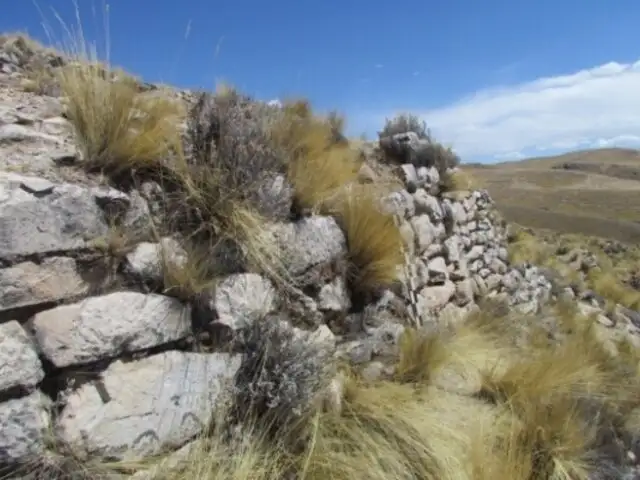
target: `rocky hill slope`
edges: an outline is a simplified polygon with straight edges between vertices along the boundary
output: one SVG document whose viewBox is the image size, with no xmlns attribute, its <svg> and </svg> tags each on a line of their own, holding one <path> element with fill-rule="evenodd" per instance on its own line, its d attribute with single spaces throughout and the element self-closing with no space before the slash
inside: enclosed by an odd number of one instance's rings
<svg viewBox="0 0 640 480">
<path fill-rule="evenodd" d="M 355 478 L 613 478 L 612 471 L 635 475 L 635 437 L 629 421 L 583 449 L 593 455 L 565 476 L 545 470 L 566 457 L 536 439 L 530 450 L 550 452 L 550 460 L 527 457 L 533 473 L 498 470 L 506 465 L 526 465 L 525 455 L 506 461 L 501 447 L 471 459 L 478 444 L 452 435 L 458 422 L 464 431 L 499 403 L 497 389 L 489 402 L 479 399 L 487 390 L 474 385 L 495 370 L 489 358 L 519 360 L 542 327 L 545 338 L 560 341 L 567 315 L 558 313 L 557 302 L 572 310 L 571 319 L 594 327 L 597 342 L 551 362 L 542 372 L 520 375 L 519 382 L 576 358 L 584 368 L 584 349 L 619 359 L 624 344 L 637 349 L 640 314 L 621 305 L 606 310 L 603 300 L 532 264 L 511 264 L 507 249 L 508 228 L 485 190 L 457 191 L 449 186 L 457 168 L 433 156 L 434 143 L 410 131 L 390 135 L 369 151 L 355 151 L 338 138 L 325 144 L 326 125 L 300 112 L 284 136 L 300 140 L 295 149 L 268 151 L 254 144 L 265 119 L 292 113 L 232 94 L 198 96 L 192 92 L 164 92 L 189 112 L 188 122 L 175 125 L 190 160 L 181 165 L 168 149 L 162 153 L 174 163 L 130 157 L 126 174 L 113 168 L 121 150 L 93 150 L 74 108 L 83 107 L 62 88 L 25 91 L 35 57 L 43 54 L 53 79 L 66 60 L 33 50 L 31 44 L 5 40 L 0 66 L 0 462 L 12 478 L 258 478 L 347 478 L 347 464 L 329 461 L 342 447 L 350 449 Z M 319 446 L 308 452 L 304 469 L 293 460 L 270 477 L 262 457 L 252 457 L 253 475 L 243 476 L 220 460 L 245 451 L 232 432 L 246 427 L 249 419 L 287 439 L 293 424 L 317 408 L 320 398 L 323 411 L 333 412 L 314 434 Z M 249 148 L 251 159 L 268 158 L 273 171 L 265 176 L 260 164 L 243 165 L 247 170 L 224 170 L 223 151 L 239 157 Z M 377 438 L 379 425 L 368 430 L 366 438 L 349 439 L 354 408 L 391 431 Z M 429 427 L 451 421 L 441 442 L 450 450 L 435 453 L 437 432 L 417 430 L 426 410 L 436 412 L 443 409 Z M 403 387 L 429 380 L 437 389 L 414 411 Z M 144 110 L 124 133 L 110 131 L 113 142 L 133 133 L 134 144 L 153 150 L 144 137 Z M 517 326 L 513 347 L 497 348 L 495 334 L 510 324 Z M 592 378 L 574 387 L 623 391 L 617 384 Z M 298 167 L 279 170 L 279 152 L 285 151 Z M 371 447 L 385 453 L 375 462 L 365 456 Z M 291 445 L 278 444 L 277 451 L 297 458 Z M 208 449 L 197 463 L 189 456 L 206 444 Z M 394 446 L 382 447 L 386 435 L 398 435 Z M 330 432 L 341 431 L 340 444 L 332 446 Z M 150 86 L 136 85 L 137 95 L 148 95 Z M 255 193 L 238 191 L 237 185 L 256 187 Z M 377 398 L 379 411 L 362 398 Z M 566 372 L 551 372 L 564 383 Z M 205 149 L 207 163 L 197 163 Z M 434 365 L 448 365 L 436 374 Z"/>
</svg>

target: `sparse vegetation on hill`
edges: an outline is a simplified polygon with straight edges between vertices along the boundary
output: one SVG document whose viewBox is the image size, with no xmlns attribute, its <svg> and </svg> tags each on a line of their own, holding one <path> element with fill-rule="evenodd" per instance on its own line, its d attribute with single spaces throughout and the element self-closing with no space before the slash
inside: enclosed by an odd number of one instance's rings
<svg viewBox="0 0 640 480">
<path fill-rule="evenodd" d="M 179 100 L 162 91 L 141 92 L 125 77 L 113 78 L 81 57 L 55 71 L 82 158 L 72 167 L 89 175 L 99 171 L 111 189 L 98 192 L 116 206 L 157 185 L 144 226 L 131 227 L 121 211 L 106 238 L 89 246 L 131 268 L 132 239 L 144 229 L 151 238 L 143 248 L 160 248 L 160 271 L 136 285 L 138 295 L 189 309 L 189 323 L 206 323 L 208 344 L 192 331 L 178 338 L 151 323 L 152 309 L 144 312 L 144 331 L 131 335 L 114 327 L 113 349 L 133 357 L 116 365 L 125 370 L 139 352 L 152 355 L 157 347 L 149 338 L 166 336 L 168 344 L 195 343 L 186 370 L 194 390 L 202 377 L 216 385 L 211 417 L 202 432 L 173 440 L 177 447 L 191 440 L 177 458 L 155 455 L 136 462 L 120 451 L 99 459 L 106 442 L 83 456 L 51 445 L 50 452 L 37 452 L 19 477 L 36 480 L 139 478 L 170 480 L 389 479 L 460 480 L 585 480 L 618 478 L 637 465 L 640 405 L 640 353 L 629 340 L 605 338 L 594 320 L 565 298 L 525 315 L 501 291 L 484 300 L 479 292 L 497 276 L 484 265 L 496 263 L 495 271 L 507 275 L 507 258 L 485 248 L 501 231 L 466 204 L 487 199 L 466 195 L 473 185 L 452 150 L 438 143 L 416 117 L 404 115 L 388 121 L 381 133 L 380 147 L 370 159 L 344 138 L 340 115 L 318 116 L 305 100 L 286 102 L 283 108 L 268 106 L 230 88 L 216 94 L 205 92 Z M 552 237 L 548 242 L 522 231 L 511 235 L 511 262 L 531 262 L 559 270 L 562 278 L 593 290 L 612 304 L 640 311 L 640 254 L 636 248 L 601 244 L 591 258 L 578 248 L 587 242 L 579 237 Z M 73 335 L 101 340 L 107 315 L 95 303 L 86 309 L 65 304 L 54 319 L 63 325 L 49 342 L 42 341 L 48 369 L 61 375 L 74 365 L 73 352 L 56 344 L 65 340 L 64 323 L 73 316 Z M 406 311 L 386 324 L 382 313 L 392 315 L 383 295 L 395 293 L 410 254 L 437 292 L 411 305 L 434 325 L 414 325 Z M 216 336 L 226 339 L 214 353 L 239 363 L 227 391 L 214 370 L 192 379 L 191 366 L 213 350 Z M 307 261 L 298 272 L 288 266 L 301 223 L 321 218 L 323 222 L 294 253 Z M 334 354 L 329 345 L 348 341 L 362 330 L 383 338 L 379 343 L 362 343 L 344 358 Z M 461 320 L 442 326 L 436 318 L 449 304 L 462 311 Z M 345 280 L 344 294 L 313 300 L 318 291 L 337 290 L 336 280 Z M 227 282 L 230 274 L 243 274 L 245 298 Z M 436 197 L 446 191 L 466 191 L 460 202 Z M 316 304 L 315 309 L 296 308 L 297 295 Z M 461 238 L 471 222 L 477 227 L 466 246 Z M 420 144 L 392 136 L 414 131 Z M 335 336 L 322 316 L 343 324 Z M 92 357 L 102 346 L 91 345 L 77 356 Z M 96 389 L 101 406 L 118 403 Z M 240 304 L 235 316 L 217 304 Z M 54 188 L 43 181 L 30 189 L 48 192 Z M 128 414 L 124 405 L 114 407 L 119 421 Z M 15 255 L 6 261 L 31 261 L 32 255 Z M 385 198 L 396 193 L 394 208 L 385 208 Z M 82 322 L 93 315 L 98 320 L 82 331 Z M 175 396 L 166 408 L 190 401 Z M 344 361 L 368 353 L 369 361 Z M 346 267 L 334 252 L 344 248 Z M 142 270 L 152 270 L 153 261 L 144 260 Z M 200 424 L 195 415 L 179 422 Z M 479 309 L 462 310 L 478 299 Z M 469 268 L 477 274 L 477 283 L 470 282 Z M 0 468 L 9 457 L 0 450 Z M 271 290 L 278 291 L 276 301 L 268 301 Z M 93 375 L 108 383 L 105 371 Z M 428 186 L 415 195 L 418 181 Z M 414 238 L 414 229 L 430 242 Z M 32 321 L 37 331 L 43 317 Z M 157 372 L 150 367 L 144 381 Z"/>
<path fill-rule="evenodd" d="M 546 231 L 535 231 L 519 228 L 512 237 L 510 246 L 512 262 L 528 262 L 549 267 L 557 271 L 561 277 L 578 285 L 583 289 L 590 289 L 610 303 L 623 305 L 633 310 L 640 310 L 640 291 L 636 280 L 640 272 L 640 250 L 637 245 L 627 245 L 614 241 L 574 234 L 562 234 Z"/>
<path fill-rule="evenodd" d="M 635 206 L 640 203 L 640 156 L 638 151 L 629 149 L 602 149 L 598 150 L 576 152 L 552 157 L 528 159 L 516 162 L 508 162 L 489 165 L 463 165 L 464 170 L 472 175 L 480 187 L 487 188 L 498 206 L 507 219 L 532 228 L 554 230 L 560 233 L 577 234 L 614 239 L 631 244 L 640 242 L 640 211 Z"/>
</svg>

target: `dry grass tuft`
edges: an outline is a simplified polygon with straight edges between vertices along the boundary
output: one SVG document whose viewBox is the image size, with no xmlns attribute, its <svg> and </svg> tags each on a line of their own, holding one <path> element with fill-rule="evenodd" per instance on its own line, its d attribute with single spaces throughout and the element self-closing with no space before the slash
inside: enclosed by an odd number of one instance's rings
<svg viewBox="0 0 640 480">
<path fill-rule="evenodd" d="M 399 358 L 396 365 L 394 378 L 396 382 L 405 383 L 410 383 L 427 385 L 431 383 L 434 372 L 449 358 L 446 344 L 440 335 L 432 334 L 413 329 L 406 329 L 399 342 Z"/>
<path fill-rule="evenodd" d="M 161 266 L 163 293 L 184 301 L 193 301 L 199 299 L 202 295 L 212 291 L 221 274 L 220 267 L 211 251 L 212 249 L 197 246 L 191 242 L 186 242 L 183 246 L 185 255 L 177 258 L 175 254 L 164 249 L 161 250 Z"/>
<path fill-rule="evenodd" d="M 185 112 L 181 103 L 161 94 L 152 92 L 140 93 L 137 80 L 117 68 L 111 67 L 108 56 L 103 62 L 99 57 L 96 45 L 88 42 L 84 34 L 78 4 L 74 1 L 77 28 L 70 28 L 59 15 L 55 15 L 67 37 L 60 47 L 65 57 L 65 63 L 54 72 L 56 82 L 66 100 L 66 116 L 73 126 L 77 142 L 82 152 L 85 167 L 89 170 L 97 170 L 115 176 L 138 170 L 158 172 L 164 170 L 164 162 L 170 154 L 180 155 L 182 151 L 180 128 Z M 51 40 L 51 28 L 43 18 L 45 29 Z M 108 39 L 108 29 L 105 33 Z"/>
<path fill-rule="evenodd" d="M 602 435 L 608 436 L 621 425 L 632 404 L 637 405 L 637 381 L 625 374 L 620 361 L 604 348 L 591 327 L 580 326 L 582 319 L 568 321 L 573 330 L 560 345 L 550 345 L 536 349 L 531 355 L 512 364 L 500 373 L 491 370 L 484 372 L 481 396 L 498 405 L 509 409 L 520 421 L 513 426 L 518 448 L 530 452 L 534 474 L 532 478 L 587 479 L 595 467 Z"/>
<path fill-rule="evenodd" d="M 403 239 L 393 216 L 382 210 L 381 196 L 377 185 L 369 184 L 365 185 L 352 185 L 348 188 L 344 188 L 331 202 L 329 210 L 335 217 L 346 235 L 348 252 L 348 258 L 351 269 L 350 274 L 352 288 L 357 292 L 373 292 L 392 285 L 398 280 L 399 268 L 404 262 Z"/>
<path fill-rule="evenodd" d="M 552 252 L 552 249 L 533 235 L 521 229 L 513 233 L 513 237 L 510 241 L 509 250 L 509 259 L 511 263 L 517 264 L 527 262 L 540 265 L 547 261 Z"/>
<path fill-rule="evenodd" d="M 273 129 L 273 140 L 288 153 L 289 159 L 287 175 L 295 190 L 295 198 L 298 208 L 305 210 L 322 209 L 325 203 L 346 185 L 356 182 L 362 161 L 358 153 L 347 144 L 336 143 L 335 133 L 330 121 L 313 117 L 304 103 L 304 108 L 298 106 L 292 107 L 285 106 L 283 117 Z"/>
<path fill-rule="evenodd" d="M 421 424 L 423 418 L 419 412 L 425 405 L 417 400 L 414 393 L 410 387 L 388 383 L 365 386 L 354 381 L 348 385 L 343 412 L 339 415 L 332 413 L 321 414 L 316 419 L 313 437 L 303 464 L 301 478 L 316 480 L 331 478 L 336 480 L 359 479 L 420 478 L 434 479 L 438 478 L 436 458 L 430 448 L 424 430 L 426 426 Z"/>
<path fill-rule="evenodd" d="M 640 311 L 640 291 L 629 287 L 621 282 L 619 276 L 612 271 L 602 271 L 592 270 L 587 276 L 587 284 L 597 293 L 606 299 L 624 306 L 631 309 Z"/>
<path fill-rule="evenodd" d="M 67 116 L 74 128 L 77 139 L 82 151 L 85 164 L 89 170 L 99 170 L 114 175 L 137 170 L 145 171 L 159 169 L 164 159 L 171 153 L 180 153 L 182 148 L 179 126 L 184 114 L 182 106 L 175 101 L 154 93 L 139 93 L 125 77 L 115 80 L 106 79 L 102 67 L 91 62 L 82 61 L 61 68 L 59 76 L 60 87 L 67 100 Z"/>
<path fill-rule="evenodd" d="M 279 455 L 279 451 L 266 445 L 249 432 L 243 442 L 235 442 L 231 445 L 216 440 L 197 444 L 190 452 L 179 469 L 158 469 L 152 479 L 157 480 L 191 480 L 195 479 L 212 480 L 279 480 L 285 477 L 288 470 L 287 459 L 284 455 Z"/>
</svg>

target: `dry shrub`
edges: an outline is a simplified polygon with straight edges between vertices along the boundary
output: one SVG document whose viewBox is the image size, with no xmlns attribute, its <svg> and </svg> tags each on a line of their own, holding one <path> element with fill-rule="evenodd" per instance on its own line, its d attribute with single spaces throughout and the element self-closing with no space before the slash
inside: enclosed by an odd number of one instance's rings
<svg viewBox="0 0 640 480">
<path fill-rule="evenodd" d="M 174 168 L 177 186 L 168 196 L 169 209 L 173 213 L 171 226 L 192 240 L 209 245 L 216 245 L 215 250 L 229 260 L 239 260 L 230 270 L 252 268 L 269 269 L 280 262 L 276 246 L 262 241 L 270 237 L 261 234 L 267 220 L 287 220 L 291 210 L 291 189 L 286 181 L 284 156 L 271 142 L 269 137 L 272 109 L 230 89 L 218 97 L 202 92 L 188 115 L 188 158 Z"/>
<path fill-rule="evenodd" d="M 271 210 L 266 212 L 262 188 L 280 174 L 284 174 L 286 167 L 282 152 L 271 143 L 269 135 L 271 118 L 269 107 L 258 104 L 250 98 L 231 90 L 218 97 L 203 92 L 189 113 L 189 130 L 190 160 L 183 170 L 190 196 L 200 205 L 207 208 L 209 215 L 222 225 L 234 210 L 239 207 L 259 212 L 274 219 L 282 219 L 288 217 L 290 208 L 286 201 L 286 191 L 282 192 L 283 202 L 276 205 L 269 204 Z"/>
<path fill-rule="evenodd" d="M 417 116 L 409 113 L 401 113 L 390 119 L 387 118 L 383 129 L 378 133 L 379 137 L 386 137 L 409 132 L 413 132 L 417 134 L 418 138 L 423 139 L 430 139 L 430 133 L 427 128 L 426 123 Z"/>
<path fill-rule="evenodd" d="M 272 440 L 276 439 L 287 444 L 292 449 L 297 449 L 303 441 L 307 423 L 313 414 L 320 396 L 327 388 L 335 371 L 330 351 L 325 344 L 315 341 L 303 332 L 294 330 L 286 315 L 269 314 L 257 320 L 241 333 L 234 343 L 237 350 L 243 354 L 243 359 L 235 379 L 233 391 L 233 407 L 230 413 L 231 420 L 260 426 L 261 433 Z"/>
<path fill-rule="evenodd" d="M 387 119 L 384 129 L 379 132 L 380 144 L 389 162 L 410 163 L 418 167 L 423 166 L 436 168 L 444 180 L 448 170 L 459 165 L 460 159 L 451 148 L 447 147 L 436 141 L 424 122 L 414 115 L 410 114 L 400 114 L 391 120 Z M 400 134 L 413 133 L 417 136 L 417 142 L 408 135 L 404 136 Z M 398 134 L 401 138 L 392 138 Z"/>
</svg>

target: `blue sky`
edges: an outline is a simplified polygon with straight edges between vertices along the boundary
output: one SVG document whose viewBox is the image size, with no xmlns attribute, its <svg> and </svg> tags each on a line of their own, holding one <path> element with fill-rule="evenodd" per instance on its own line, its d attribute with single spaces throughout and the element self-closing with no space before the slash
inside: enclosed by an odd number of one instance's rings
<svg viewBox="0 0 640 480">
<path fill-rule="evenodd" d="M 405 0 L 397 4 L 375 0 L 318 1 L 290 0 L 263 2 L 256 0 L 113 0 L 109 3 L 111 62 L 150 81 L 161 81 L 185 87 L 210 87 L 222 79 L 263 100 L 301 95 L 309 98 L 319 111 L 338 109 L 347 115 L 349 133 L 374 135 L 386 118 L 403 109 L 422 115 L 438 139 L 453 146 L 466 161 L 491 161 L 601 146 L 640 146 L 640 62 L 640 3 L 636 0 L 441 0 Z M 18 0 L 0 16 L 0 31 L 23 30 L 46 41 L 41 15 L 31 0 Z M 87 36 L 100 44 L 105 37 L 102 0 L 78 0 Z M 54 8 L 68 24 L 75 25 L 72 0 L 36 0 L 59 41 L 64 35 L 50 10 Z"/>
</svg>

